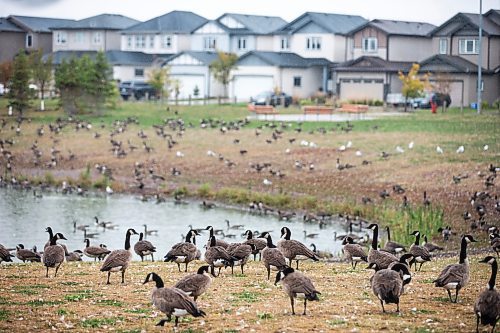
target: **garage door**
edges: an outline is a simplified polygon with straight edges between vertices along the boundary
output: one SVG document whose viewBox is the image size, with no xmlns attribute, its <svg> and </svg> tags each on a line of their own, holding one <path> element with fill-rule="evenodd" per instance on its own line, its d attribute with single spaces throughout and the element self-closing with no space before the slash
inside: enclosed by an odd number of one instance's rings
<svg viewBox="0 0 500 333">
<path fill-rule="evenodd" d="M 232 98 L 236 97 L 240 101 L 244 100 L 248 100 L 252 97 L 257 95 L 262 92 L 267 91 L 273 91 L 273 76 L 235 76 L 233 81 Z"/>
<path fill-rule="evenodd" d="M 383 80 L 377 79 L 342 79 L 340 83 L 340 99 L 343 100 L 353 99 L 356 100 L 364 99 L 371 100 L 384 100 L 384 87 Z"/>
<path fill-rule="evenodd" d="M 188 98 L 190 96 L 194 98 L 194 92 L 196 86 L 199 91 L 199 97 L 203 97 L 206 93 L 205 84 L 205 77 L 202 75 L 171 75 L 171 80 L 179 80 L 180 84 L 180 91 L 179 98 L 182 99 Z M 171 98 L 175 97 L 172 92 Z"/>
</svg>

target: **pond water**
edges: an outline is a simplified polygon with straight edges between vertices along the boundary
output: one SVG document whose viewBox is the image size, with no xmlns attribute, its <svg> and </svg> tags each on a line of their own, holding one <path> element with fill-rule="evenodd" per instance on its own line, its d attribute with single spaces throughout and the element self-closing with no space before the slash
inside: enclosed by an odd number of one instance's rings
<svg viewBox="0 0 500 333">
<path fill-rule="evenodd" d="M 109 197 L 64 195 L 53 192 L 44 192 L 42 198 L 36 198 L 31 191 L 0 189 L 0 243 L 9 248 L 13 248 L 20 242 L 30 249 L 34 244 L 41 250 L 49 237 L 44 228 L 51 226 L 55 232 L 62 232 L 68 240 L 59 242 L 66 244 L 70 251 L 84 248 L 83 231 L 73 229 L 73 222 L 90 225 L 88 232 L 99 233 L 91 240 L 91 244 L 97 245 L 103 242 L 110 249 L 123 248 L 126 229 L 132 227 L 138 232 L 144 231 L 143 224 L 147 224 L 148 230 L 158 230 L 158 234 L 146 237 L 158 248 L 155 260 L 161 260 L 174 243 L 181 241 L 181 235 L 185 235 L 191 225 L 195 228 L 203 228 L 211 224 L 216 229 L 223 229 L 226 234 L 234 234 L 236 238 L 224 239 L 229 242 L 239 242 L 244 241 L 242 234 L 244 230 L 227 229 L 226 219 L 233 225 L 240 224 L 251 230 L 270 231 L 275 243 L 279 240 L 281 226 L 288 226 L 292 232 L 292 238 L 303 242 L 308 246 L 313 241 L 319 250 L 326 250 L 338 255 L 341 249 L 341 241 L 334 241 L 334 232 L 345 235 L 346 229 L 344 224 L 333 222 L 320 229 L 319 224 L 303 223 L 301 216 L 290 222 L 281 221 L 275 216 L 258 215 L 238 209 L 217 207 L 209 210 L 203 209 L 198 202 L 193 201 L 183 205 L 177 205 L 170 201 L 158 204 L 153 200 L 144 202 L 131 195 L 114 195 Z M 111 230 L 94 225 L 94 215 L 103 221 L 111 221 L 118 226 L 117 229 Z M 197 237 L 197 245 L 203 251 L 202 246 L 207 242 L 208 232 L 204 231 L 201 236 Z M 313 239 L 304 237 L 304 230 L 309 234 L 314 233 L 319 235 Z M 138 236 L 132 236 L 132 245 L 138 240 Z M 134 255 L 134 261 L 140 258 Z M 83 260 L 91 260 L 85 256 Z"/>
</svg>

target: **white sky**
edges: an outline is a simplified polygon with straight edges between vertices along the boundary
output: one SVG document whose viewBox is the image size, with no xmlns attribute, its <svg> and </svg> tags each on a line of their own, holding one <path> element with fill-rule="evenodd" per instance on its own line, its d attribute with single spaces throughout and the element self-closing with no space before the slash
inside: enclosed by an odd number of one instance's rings
<svg viewBox="0 0 500 333">
<path fill-rule="evenodd" d="M 208 19 L 214 19 L 225 13 L 237 13 L 274 16 L 279 16 L 289 22 L 307 11 L 344 14 L 360 15 L 370 20 L 375 18 L 425 22 L 440 25 L 457 13 L 462 12 L 479 13 L 479 0 L 281 0 L 177 0 L 0 0 L 0 17 L 11 15 L 19 15 L 76 19 L 80 19 L 104 13 L 121 14 L 141 21 L 145 21 L 169 12 L 173 10 L 182 10 L 191 11 Z M 500 10 L 500 0 L 483 0 L 483 13 L 492 8 Z"/>
</svg>

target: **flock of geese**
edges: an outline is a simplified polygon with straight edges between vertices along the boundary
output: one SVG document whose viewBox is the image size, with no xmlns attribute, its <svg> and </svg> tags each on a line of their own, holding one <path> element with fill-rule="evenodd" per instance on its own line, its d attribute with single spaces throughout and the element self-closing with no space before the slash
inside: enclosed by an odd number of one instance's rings
<svg viewBox="0 0 500 333">
<path fill-rule="evenodd" d="M 230 268 L 233 276 L 235 266 L 239 266 L 243 275 L 244 268 L 251 256 L 256 260 L 258 255 L 267 272 L 267 279 L 271 280 L 271 271 L 277 272 L 274 281 L 275 286 L 281 282 L 283 291 L 290 299 L 292 314 L 295 314 L 295 299 L 304 300 L 303 311 L 305 316 L 307 308 L 307 301 L 318 301 L 321 294 L 308 276 L 299 270 L 299 262 L 306 260 L 319 261 L 318 255 L 301 242 L 292 238 L 291 230 L 286 226 L 281 228 L 281 239 L 274 244 L 270 232 L 265 231 L 256 237 L 250 229 L 245 232 L 246 241 L 239 243 L 228 243 L 216 237 L 213 225 L 205 228 L 190 228 L 183 242 L 175 243 L 164 257 L 164 261 L 176 263 L 180 273 L 182 263 L 187 274 L 190 262 L 203 259 L 207 264 L 198 268 L 196 273 L 186 275 L 171 287 L 166 287 L 160 276 L 154 272 L 147 274 L 144 284 L 151 282 L 155 283 L 152 294 L 152 301 L 156 308 L 165 314 L 166 318 L 159 321 L 157 325 L 162 326 L 174 316 L 176 328 L 180 317 L 188 315 L 195 317 L 207 316 L 205 312 L 198 307 L 196 299 L 209 289 L 213 278 L 218 277 L 222 269 Z M 420 244 L 421 233 L 417 230 L 412 233 L 416 241 L 408 247 L 389 240 L 382 249 L 379 245 L 379 224 L 372 223 L 366 227 L 372 231 L 372 242 L 368 252 L 353 240 L 352 233 L 345 236 L 342 241 L 344 254 L 355 270 L 358 263 L 367 262 L 369 268 L 375 271 L 370 280 L 371 288 L 385 314 L 387 304 L 396 304 L 396 312 L 400 311 L 399 303 L 406 285 L 412 281 L 412 265 L 415 271 L 422 269 L 422 265 L 432 260 L 431 249 Z M 130 227 L 125 234 L 124 248 L 111 251 L 104 246 L 90 246 L 90 239 L 85 239 L 85 248 L 81 253 L 93 259 L 103 261 L 99 271 L 107 273 L 106 284 L 110 284 L 111 273 L 121 273 L 121 283 L 125 283 L 125 274 L 132 261 L 132 248 L 142 259 L 151 255 L 151 262 L 156 249 L 152 243 L 143 239 L 144 233 L 139 233 Z M 461 236 L 459 262 L 454 264 L 447 265 L 433 282 L 435 286 L 443 288 L 447 291 L 450 301 L 456 303 L 460 290 L 467 286 L 470 279 L 470 268 L 467 256 L 467 246 L 477 241 L 469 234 Z M 37 253 L 36 249 L 28 250 L 21 245 L 17 247 L 16 255 L 21 261 L 42 262 L 48 279 L 50 269 L 55 269 L 54 278 L 65 260 L 69 260 L 67 247 L 57 242 L 66 239 L 62 233 L 54 233 L 51 227 L 46 227 L 49 238 L 42 254 Z M 487 256 L 481 262 L 491 265 L 491 274 L 487 287 L 477 298 L 474 309 L 478 324 L 491 325 L 493 333 L 500 316 L 500 294 L 495 288 L 498 265 L 495 257 Z M 196 243 L 196 237 L 206 230 L 209 234 L 203 257 Z M 500 237 L 498 229 L 493 229 L 490 237 L 492 246 L 497 252 L 500 247 Z M 0 245 L 0 261 L 12 261 L 13 256 L 4 246 Z M 132 246 L 130 237 L 138 235 L 140 239 Z"/>
</svg>

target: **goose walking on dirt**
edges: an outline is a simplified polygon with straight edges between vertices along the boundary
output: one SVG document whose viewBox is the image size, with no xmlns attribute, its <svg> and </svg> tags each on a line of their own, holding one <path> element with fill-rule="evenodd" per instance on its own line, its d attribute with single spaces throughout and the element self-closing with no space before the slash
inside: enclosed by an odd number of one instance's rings
<svg viewBox="0 0 500 333">
<path fill-rule="evenodd" d="M 395 254 L 402 252 L 406 252 L 406 250 L 405 246 L 399 243 L 391 241 L 390 227 L 388 226 L 386 226 L 387 236 L 387 241 L 383 249 L 386 251 L 390 253 Z"/>
<path fill-rule="evenodd" d="M 351 263 L 352 268 L 355 269 L 357 265 L 357 263 L 362 261 L 367 262 L 367 255 L 365 251 L 361 245 L 357 244 L 355 244 L 352 238 L 348 236 L 346 237 L 345 237 L 342 243 L 343 247 L 344 254 L 346 257 Z"/>
<path fill-rule="evenodd" d="M 287 227 L 283 227 L 281 230 L 281 235 L 282 239 L 276 244 L 278 248 L 289 261 L 289 265 L 291 265 L 292 261 L 295 260 L 297 269 L 298 269 L 299 261 L 304 260 L 311 259 L 317 262 L 319 259 L 313 251 L 308 248 L 302 243 L 295 240 L 291 240 L 291 230 Z"/>
<path fill-rule="evenodd" d="M 294 302 L 295 298 L 304 298 L 304 310 L 303 315 L 306 315 L 307 300 L 312 301 L 319 300 L 318 295 L 322 294 L 314 288 L 315 287 L 309 278 L 302 273 L 297 271 L 290 267 L 287 267 L 282 270 L 278 272 L 276 276 L 275 285 L 280 282 L 281 282 L 284 291 L 290 298 L 292 311 L 292 315 L 295 315 L 294 306 Z"/>
<path fill-rule="evenodd" d="M 422 246 L 419 245 L 420 239 L 420 232 L 418 231 L 414 231 L 411 235 L 415 235 L 415 243 L 411 245 L 410 249 L 410 253 L 413 255 L 413 259 L 411 260 L 410 265 L 413 263 L 415 264 L 415 271 L 417 271 L 417 263 L 420 263 L 420 266 L 418 270 L 420 271 L 424 262 L 431 261 L 431 257 L 430 253 L 426 247 Z"/>
<path fill-rule="evenodd" d="M 110 278 L 111 272 L 116 272 L 121 271 L 122 279 L 122 285 L 124 281 L 125 272 L 129 265 L 132 259 L 132 256 L 130 240 L 131 235 L 135 235 L 139 234 L 133 229 L 129 228 L 126 233 L 124 249 L 115 250 L 110 253 L 106 258 L 100 270 L 100 271 L 104 272 L 104 271 L 108 272 L 107 277 L 107 284 L 110 284 Z"/>
<path fill-rule="evenodd" d="M 478 262 L 490 264 L 491 266 L 491 274 L 487 289 L 481 292 L 476 301 L 474 307 L 474 311 L 476 315 L 476 332 L 479 332 L 479 321 L 483 325 L 491 325 L 492 327 L 491 333 L 494 333 L 496 324 L 500 317 L 500 293 L 495 289 L 495 285 L 498 269 L 498 265 L 496 260 L 493 256 L 489 256 Z"/>
<path fill-rule="evenodd" d="M 270 280 L 270 270 L 283 270 L 286 266 L 286 260 L 282 253 L 279 250 L 276 245 L 273 244 L 272 237 L 268 232 L 264 232 L 258 237 L 266 239 L 267 243 L 266 247 L 261 251 L 262 257 L 262 262 L 266 268 L 267 272 L 267 279 Z"/>
<path fill-rule="evenodd" d="M 182 290 L 188 294 L 189 296 L 193 296 L 195 302 L 199 296 L 206 292 L 211 284 L 212 280 L 211 275 L 215 277 L 213 268 L 209 273 L 209 266 L 205 265 L 198 268 L 197 273 L 191 274 L 185 276 L 174 285 L 174 287 Z"/>
<path fill-rule="evenodd" d="M 61 233 L 57 233 L 50 239 L 50 245 L 44 249 L 44 252 L 42 257 L 42 261 L 46 269 L 46 277 L 49 278 L 48 274 L 49 268 L 55 268 L 55 272 L 54 277 L 56 277 L 58 270 L 62 264 L 65 260 L 65 251 L 63 247 L 59 244 L 57 244 L 57 240 L 63 239 L 66 240 L 66 238 Z"/>
<path fill-rule="evenodd" d="M 375 263 L 371 263 L 368 267 L 376 270 L 375 274 L 370 279 L 372 290 L 374 294 L 380 301 L 383 312 L 385 313 L 384 303 L 386 304 L 393 303 L 397 305 L 397 309 L 396 312 L 400 312 L 399 304 L 400 298 L 404 291 L 404 285 L 410 282 L 411 276 L 407 266 L 399 263 L 393 265 L 391 269 L 379 269 Z"/>
<path fill-rule="evenodd" d="M 367 260 L 368 258 L 368 263 L 376 263 L 379 269 L 385 269 L 393 262 L 398 261 L 398 258 L 392 254 L 388 252 L 380 251 L 378 249 L 378 224 L 371 224 L 366 228 L 373 230 L 372 245 L 371 249 L 369 250 Z"/>
<path fill-rule="evenodd" d="M 144 261 L 144 256 L 151 255 L 151 261 L 154 262 L 154 260 L 153 253 L 156 252 L 156 248 L 152 243 L 148 241 L 143 239 L 145 235 L 141 232 L 139 236 L 139 241 L 135 243 L 134 248 L 135 253 L 141 257 L 141 261 Z"/>
<path fill-rule="evenodd" d="M 95 262 L 97 258 L 100 261 L 107 255 L 112 252 L 111 251 L 105 248 L 96 246 L 92 246 L 90 245 L 90 241 L 87 237 L 84 241 L 86 245 L 86 246 L 83 251 L 83 252 L 87 257 L 94 258 Z"/>
<path fill-rule="evenodd" d="M 198 233 L 194 230 L 189 230 L 185 238 L 185 242 L 176 243 L 164 257 L 164 262 L 174 262 L 177 264 L 179 272 L 181 272 L 180 263 L 185 263 L 185 272 L 187 272 L 187 268 L 189 263 L 197 258 L 197 255 L 199 251 L 196 246 L 196 241 L 195 237 Z"/>
</svg>

